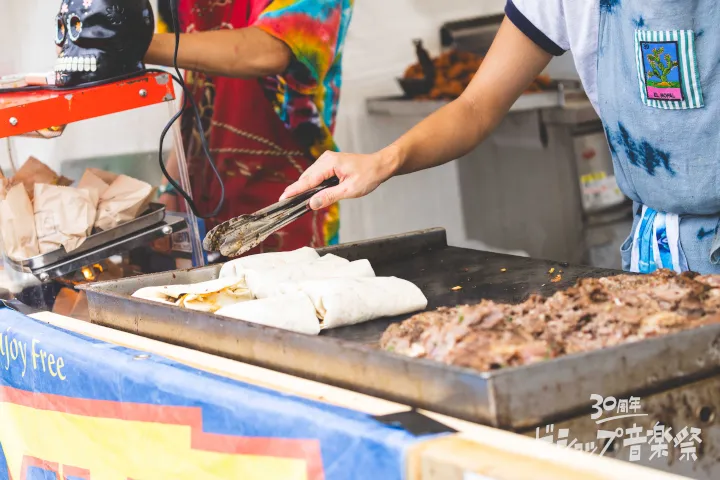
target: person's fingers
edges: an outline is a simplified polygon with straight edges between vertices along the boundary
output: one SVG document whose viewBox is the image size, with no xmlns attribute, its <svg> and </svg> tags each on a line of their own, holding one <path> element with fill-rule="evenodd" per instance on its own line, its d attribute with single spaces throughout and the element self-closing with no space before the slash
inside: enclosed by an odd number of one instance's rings
<svg viewBox="0 0 720 480">
<path fill-rule="evenodd" d="M 309 204 L 311 209 L 318 210 L 326 208 L 339 201 L 344 199 L 349 198 L 347 185 L 340 184 L 340 185 L 323 190 L 311 198 Z"/>
<path fill-rule="evenodd" d="M 330 178 L 334 175 L 334 161 L 337 159 L 333 152 L 326 152 L 310 167 L 302 173 L 300 177 L 297 181 L 286 188 L 280 198 L 281 201 L 288 198 L 295 196 L 319 185 L 324 181 Z"/>
<path fill-rule="evenodd" d="M 286 188 L 280 198 L 280 201 L 293 197 L 306 191 L 320 184 L 324 180 L 321 175 L 311 174 L 303 174 L 297 181 Z"/>
</svg>

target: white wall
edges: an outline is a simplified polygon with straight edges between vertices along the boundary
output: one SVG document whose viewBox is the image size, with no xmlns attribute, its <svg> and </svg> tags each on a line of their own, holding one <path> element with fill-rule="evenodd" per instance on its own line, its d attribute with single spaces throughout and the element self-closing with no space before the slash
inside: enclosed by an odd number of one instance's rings
<svg viewBox="0 0 720 480">
<path fill-rule="evenodd" d="M 412 39 L 422 39 L 427 49 L 433 54 L 438 54 L 440 46 L 439 26 L 448 21 L 502 12 L 506 0 L 363 0 L 355 3 L 355 12 L 348 34 L 344 55 L 344 76 L 342 109 L 346 112 L 361 105 L 365 96 L 395 94 L 400 92 L 394 79 L 403 74 L 405 67 L 416 61 Z"/>
</svg>

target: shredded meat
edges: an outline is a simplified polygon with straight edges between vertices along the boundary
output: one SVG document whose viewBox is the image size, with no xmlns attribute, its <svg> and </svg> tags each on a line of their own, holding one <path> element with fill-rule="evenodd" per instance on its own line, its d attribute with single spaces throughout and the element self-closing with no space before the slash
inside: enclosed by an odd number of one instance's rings
<svg viewBox="0 0 720 480">
<path fill-rule="evenodd" d="M 401 323 L 391 325 L 381 338 L 381 348 L 417 358 L 424 358 L 483 371 L 530 364 L 568 354 L 596 350 L 720 322 L 720 275 L 676 274 L 665 269 L 649 275 L 621 275 L 596 279 L 580 279 L 575 286 L 546 298 L 534 294 L 521 304 L 513 305 L 484 301 L 477 305 L 445 308 L 419 314 Z"/>
</svg>

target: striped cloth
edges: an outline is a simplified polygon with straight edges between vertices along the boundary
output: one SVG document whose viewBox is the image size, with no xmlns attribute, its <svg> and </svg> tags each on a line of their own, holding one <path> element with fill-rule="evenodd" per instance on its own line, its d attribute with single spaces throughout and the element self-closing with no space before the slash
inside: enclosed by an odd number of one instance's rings
<svg viewBox="0 0 720 480">
<path fill-rule="evenodd" d="M 641 97 L 646 106 L 671 110 L 700 108 L 705 105 L 700 87 L 699 73 L 695 51 L 695 33 L 690 30 L 654 31 L 642 30 L 635 30 L 635 46 Z"/>
</svg>

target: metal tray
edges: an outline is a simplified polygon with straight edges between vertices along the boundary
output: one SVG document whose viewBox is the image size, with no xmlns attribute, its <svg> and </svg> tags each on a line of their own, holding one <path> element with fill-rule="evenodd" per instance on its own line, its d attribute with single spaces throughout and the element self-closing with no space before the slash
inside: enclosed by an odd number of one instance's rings
<svg viewBox="0 0 720 480">
<path fill-rule="evenodd" d="M 572 355 L 528 366 L 483 373 L 422 359 L 413 359 L 377 349 L 378 340 L 388 325 L 404 318 L 385 319 L 328 331 L 316 338 L 131 298 L 131 294 L 141 287 L 205 281 L 216 277 L 220 266 L 211 266 L 86 285 L 91 320 L 95 323 L 323 382 L 475 422 L 518 431 L 590 411 L 590 395 L 617 396 L 647 393 L 716 373 L 720 365 L 720 324 L 668 336 L 584 354 Z M 606 276 L 617 272 L 446 246 L 445 230 L 436 229 L 363 242 L 334 246 L 319 251 L 352 259 L 367 258 L 380 276 L 394 275 L 415 282 L 429 299 L 429 308 L 479 302 L 483 298 L 517 303 L 533 292 L 548 294 L 571 285 L 580 277 Z M 563 281 L 551 284 L 549 270 L 553 267 L 563 271 Z"/>
<path fill-rule="evenodd" d="M 147 245 L 155 240 L 180 231 L 187 228 L 187 223 L 184 218 L 167 215 L 163 221 L 143 230 L 137 231 L 116 240 L 111 241 L 79 255 L 70 257 L 57 263 L 36 270 L 32 272 L 40 281 L 45 281 L 66 275 L 75 272 L 84 267 L 132 250 L 139 247 Z"/>
<path fill-rule="evenodd" d="M 80 255 L 84 253 L 162 222 L 165 217 L 165 205 L 151 202 L 147 211 L 139 217 L 109 230 L 90 235 L 80 247 L 70 252 L 66 252 L 63 248 L 21 261 L 16 261 L 8 258 L 7 260 L 16 270 L 34 272 L 46 267 Z"/>
</svg>

